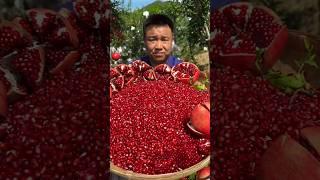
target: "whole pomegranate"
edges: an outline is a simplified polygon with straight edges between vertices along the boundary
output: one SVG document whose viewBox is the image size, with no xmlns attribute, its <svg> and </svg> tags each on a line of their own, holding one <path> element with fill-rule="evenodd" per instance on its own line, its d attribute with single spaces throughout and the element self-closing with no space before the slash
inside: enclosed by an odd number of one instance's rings
<svg viewBox="0 0 320 180">
<path fill-rule="evenodd" d="M 116 52 L 111 54 L 113 55 L 111 56 L 113 60 L 117 61 L 118 60 L 121 58 L 121 54 Z"/>
<path fill-rule="evenodd" d="M 210 102 L 206 102 L 198 104 L 193 110 L 192 109 L 190 120 L 191 118 L 191 124 L 193 128 L 190 128 L 192 131 L 194 127 L 194 129 L 199 132 L 205 136 L 209 138 L 210 136 Z"/>
</svg>

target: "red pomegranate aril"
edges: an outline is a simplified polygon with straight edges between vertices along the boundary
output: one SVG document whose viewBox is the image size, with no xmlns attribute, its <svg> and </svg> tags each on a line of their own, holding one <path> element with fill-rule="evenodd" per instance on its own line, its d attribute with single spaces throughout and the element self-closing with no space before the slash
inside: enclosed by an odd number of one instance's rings
<svg viewBox="0 0 320 180">
<path fill-rule="evenodd" d="M 121 91 L 114 95 L 111 101 L 111 122 L 110 126 L 111 130 L 111 152 L 110 156 L 113 163 L 118 166 L 125 169 L 130 169 L 136 172 L 151 174 L 166 173 L 178 171 L 179 168 L 184 169 L 193 165 L 202 160 L 204 154 L 198 153 L 198 140 L 184 130 L 185 124 L 188 120 L 189 110 L 202 100 L 208 100 L 208 93 L 197 91 L 182 83 L 177 83 L 167 80 L 157 80 L 155 81 L 143 81 L 123 88 Z M 139 158 L 136 160 L 127 161 L 127 159 L 131 159 L 135 157 Z M 135 105 L 139 102 L 139 106 Z"/>
<path fill-rule="evenodd" d="M 27 46 L 31 44 L 32 39 L 31 35 L 22 29 L 20 29 L 17 25 L 12 22 L 7 21 L 3 21 L 0 25 L 0 58 L 10 53 L 19 48 Z"/>
<path fill-rule="evenodd" d="M 214 68 L 210 75 L 216 79 L 211 86 L 213 90 L 213 113 L 214 115 L 211 122 L 211 126 L 215 135 L 213 138 L 214 146 L 213 163 L 216 167 L 212 172 L 214 179 L 252 179 L 256 178 L 258 165 L 263 154 L 270 146 L 271 142 L 285 132 L 297 140 L 301 133 L 302 128 L 315 125 L 320 116 L 320 113 L 314 109 L 315 104 L 319 103 L 319 99 L 317 95 L 309 97 L 300 93 L 292 103 L 289 95 L 284 94 L 274 87 L 273 87 L 265 80 L 248 73 L 242 72 L 236 69 L 228 67 L 222 68 Z"/>
</svg>

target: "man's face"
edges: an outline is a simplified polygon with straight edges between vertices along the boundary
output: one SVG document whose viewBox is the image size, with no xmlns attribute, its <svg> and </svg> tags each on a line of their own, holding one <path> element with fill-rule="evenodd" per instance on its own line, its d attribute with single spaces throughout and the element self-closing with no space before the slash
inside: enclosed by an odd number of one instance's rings
<svg viewBox="0 0 320 180">
<path fill-rule="evenodd" d="M 159 64 L 165 63 L 167 59 L 171 54 L 172 51 L 173 33 L 168 25 L 160 26 L 155 25 L 151 25 L 146 28 L 144 40 L 146 47 L 148 55 L 151 57 L 152 64 L 156 65 Z"/>
</svg>

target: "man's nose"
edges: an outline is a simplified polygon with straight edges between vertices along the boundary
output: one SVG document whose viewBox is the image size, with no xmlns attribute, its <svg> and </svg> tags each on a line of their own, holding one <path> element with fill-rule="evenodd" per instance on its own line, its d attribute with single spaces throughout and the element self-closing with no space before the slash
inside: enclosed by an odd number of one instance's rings
<svg viewBox="0 0 320 180">
<path fill-rule="evenodd" d="M 156 41 L 155 49 L 156 48 L 157 49 L 161 49 L 162 47 L 162 43 L 159 39 L 159 41 Z"/>
</svg>

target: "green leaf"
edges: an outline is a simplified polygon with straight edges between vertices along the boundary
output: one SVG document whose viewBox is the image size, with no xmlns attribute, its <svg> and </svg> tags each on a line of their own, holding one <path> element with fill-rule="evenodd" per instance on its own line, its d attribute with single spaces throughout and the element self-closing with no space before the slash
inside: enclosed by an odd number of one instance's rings
<svg viewBox="0 0 320 180">
<path fill-rule="evenodd" d="M 191 174 L 189 177 L 188 175 L 188 180 L 196 180 L 196 173 Z"/>
<path fill-rule="evenodd" d="M 281 73 L 277 71 L 269 70 L 267 74 L 266 73 L 266 78 L 270 80 L 273 79 L 279 78 L 283 75 Z"/>
<path fill-rule="evenodd" d="M 195 89 L 200 91 L 205 90 L 207 89 L 205 85 L 206 84 L 197 84 L 199 85 L 194 85 L 194 87 Z"/>
<path fill-rule="evenodd" d="M 304 44 L 305 48 L 307 51 L 311 51 L 313 49 L 311 43 L 310 45 L 310 41 L 306 38 L 304 38 Z"/>
<path fill-rule="evenodd" d="M 319 67 L 316 61 L 315 62 L 316 56 L 315 54 L 312 54 L 307 60 L 305 63 L 316 68 L 318 68 Z"/>
<path fill-rule="evenodd" d="M 284 75 L 274 76 L 269 79 L 272 84 L 277 87 L 281 89 L 287 91 L 285 92 L 299 89 L 304 88 L 306 83 L 303 75 L 301 74 L 297 74 L 293 75 Z"/>
</svg>

